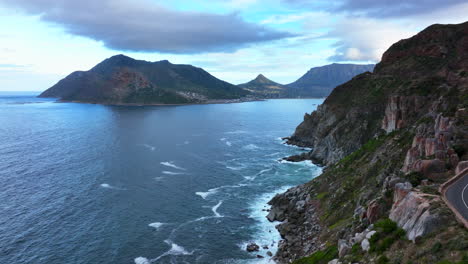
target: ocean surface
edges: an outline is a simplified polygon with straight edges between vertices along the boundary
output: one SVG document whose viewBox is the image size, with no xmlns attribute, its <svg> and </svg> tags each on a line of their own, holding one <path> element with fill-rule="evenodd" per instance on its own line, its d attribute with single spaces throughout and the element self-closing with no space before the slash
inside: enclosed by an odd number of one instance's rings
<svg viewBox="0 0 468 264">
<path fill-rule="evenodd" d="M 173 106 L 131 107 L 68 103 L 57 103 L 49 99 L 39 99 L 29 94 L 1 93 L 0 101 L 0 263 L 21 263 L 50 264 L 61 263 L 272 263 L 266 253 L 270 251 L 275 252 L 279 236 L 272 223 L 266 221 L 267 202 L 277 193 L 312 179 L 320 173 L 320 168 L 306 162 L 298 163 L 278 162 L 280 158 L 305 151 L 300 148 L 284 145 L 281 138 L 292 134 L 296 126 L 302 121 L 304 113 L 313 111 L 323 100 L 317 99 L 273 100 L 232 104 Z M 250 241 L 269 248 L 256 253 L 247 253 L 244 248 Z M 265 259 L 257 259 L 256 254 L 263 255 Z"/>
</svg>

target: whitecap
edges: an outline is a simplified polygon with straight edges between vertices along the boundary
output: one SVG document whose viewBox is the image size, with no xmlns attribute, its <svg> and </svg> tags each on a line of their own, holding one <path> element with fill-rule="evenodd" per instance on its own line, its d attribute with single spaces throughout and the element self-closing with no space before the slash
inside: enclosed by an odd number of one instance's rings
<svg viewBox="0 0 468 264">
<path fill-rule="evenodd" d="M 256 145 L 254 144 L 249 144 L 245 146 L 244 145 L 243 149 L 250 150 L 256 150 L 260 148 Z"/>
<path fill-rule="evenodd" d="M 218 186 L 218 188 L 214 188 L 210 189 L 206 192 L 197 192 L 194 194 L 201 196 L 204 200 L 205 198 L 205 201 L 208 196 L 213 194 L 217 192 L 219 188 Z"/>
<path fill-rule="evenodd" d="M 232 146 L 232 143 L 229 141 L 225 141 L 225 144 L 230 147 Z"/>
<path fill-rule="evenodd" d="M 221 138 L 220 141 L 225 141 L 227 139 L 225 138 Z"/>
<path fill-rule="evenodd" d="M 232 170 L 236 171 L 241 170 L 245 168 L 245 166 L 240 166 L 236 167 L 232 166 L 226 166 L 226 168 Z"/>
<path fill-rule="evenodd" d="M 142 257 L 138 257 L 134 259 L 135 264 L 149 264 L 152 262 L 146 258 Z"/>
<path fill-rule="evenodd" d="M 269 157 L 276 156 L 282 153 L 279 152 L 276 152 L 271 154 L 265 155 L 265 157 Z"/>
<path fill-rule="evenodd" d="M 152 227 L 156 229 L 157 230 L 159 230 L 162 225 L 163 227 L 164 223 L 156 222 L 155 222 L 153 223 L 148 224 L 149 227 Z"/>
<path fill-rule="evenodd" d="M 301 161 L 299 162 L 294 162 L 285 160 L 281 160 L 278 162 L 285 164 L 290 164 L 303 166 L 312 167 L 317 167 L 312 161 L 308 160 Z"/>
<path fill-rule="evenodd" d="M 161 162 L 160 164 L 165 166 L 180 170 L 185 170 L 185 169 L 174 164 L 175 163 L 170 161 L 168 162 Z"/>
<path fill-rule="evenodd" d="M 108 189 L 121 190 L 125 190 L 125 189 L 113 186 L 107 183 L 103 183 L 99 185 L 101 186 L 100 187 Z"/>
<path fill-rule="evenodd" d="M 217 203 L 219 204 L 216 204 L 216 205 L 212 207 L 212 210 L 216 218 L 217 217 L 223 217 L 222 215 L 217 212 L 218 208 L 222 205 L 223 201 L 222 200 Z"/>
<path fill-rule="evenodd" d="M 164 242 L 172 247 L 169 250 L 158 257 L 154 259 L 153 259 L 149 262 L 155 262 L 162 258 L 163 257 L 169 255 L 191 255 L 193 254 L 193 250 L 192 252 L 187 251 L 185 248 L 174 243 L 170 240 L 165 240 Z M 142 262 L 141 264 L 148 264 L 143 262 Z"/>
<path fill-rule="evenodd" d="M 224 133 L 226 134 L 244 134 L 248 133 L 247 131 L 239 130 L 234 130 L 236 131 L 230 131 Z"/>
<path fill-rule="evenodd" d="M 159 181 L 163 180 L 165 178 L 163 177 L 155 177 L 154 180 Z"/>
<path fill-rule="evenodd" d="M 162 171 L 163 174 L 170 175 L 179 175 L 184 174 L 186 173 L 180 172 L 176 172 L 166 171 Z"/>
<path fill-rule="evenodd" d="M 154 151 L 156 148 L 154 146 L 147 144 L 139 144 L 142 146 L 149 149 L 149 150 Z"/>
</svg>

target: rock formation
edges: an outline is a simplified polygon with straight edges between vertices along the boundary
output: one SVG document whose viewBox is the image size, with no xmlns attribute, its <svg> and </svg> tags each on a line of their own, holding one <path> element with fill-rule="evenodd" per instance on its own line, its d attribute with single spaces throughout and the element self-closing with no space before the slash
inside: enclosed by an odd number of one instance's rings
<svg viewBox="0 0 468 264">
<path fill-rule="evenodd" d="M 433 25 L 411 38 L 397 42 L 386 51 L 373 73 L 364 73 L 337 87 L 315 112 L 305 115 L 304 120 L 289 139 L 288 143 L 311 148 L 310 152 L 288 158 L 293 161 L 308 159 L 326 165 L 323 174 L 311 181 L 277 196 L 270 202 L 272 206 L 268 220 L 283 221 L 277 226 L 283 238 L 276 258 L 279 263 L 290 263 L 305 257 L 326 259 L 344 263 L 435 263 L 441 261 L 461 261 L 468 248 L 468 231 L 458 224 L 456 218 L 440 197 L 439 186 L 468 164 L 468 40 L 468 22 L 456 25 Z"/>
</svg>

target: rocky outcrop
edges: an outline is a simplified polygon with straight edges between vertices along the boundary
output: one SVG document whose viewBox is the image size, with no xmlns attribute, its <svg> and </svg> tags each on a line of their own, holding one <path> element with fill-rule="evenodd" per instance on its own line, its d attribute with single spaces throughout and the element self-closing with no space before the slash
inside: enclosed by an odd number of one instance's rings
<svg viewBox="0 0 468 264">
<path fill-rule="evenodd" d="M 278 263 L 289 263 L 299 258 L 312 253 L 320 248 L 321 244 L 319 243 L 318 236 L 321 230 L 316 213 L 316 204 L 311 198 L 306 186 L 298 186 L 287 191 L 286 193 L 275 196 L 269 203 L 272 207 L 268 219 L 271 221 L 283 221 L 276 227 L 282 238 L 278 246 L 278 250 L 275 259 Z"/>
<path fill-rule="evenodd" d="M 436 253 L 430 250 L 434 245 L 434 241 L 446 243 L 465 243 L 468 233 L 457 224 L 454 215 L 442 201 L 438 189 L 440 184 L 465 167 L 468 159 L 468 96 L 468 22 L 457 25 L 434 25 L 413 37 L 394 44 L 385 54 L 373 73 L 361 74 L 345 84 L 338 86 L 315 112 L 305 115 L 304 120 L 289 139 L 288 143 L 311 148 L 311 152 L 288 158 L 292 161 L 307 159 L 326 165 L 323 174 L 306 184 L 288 191 L 272 201 L 273 208 L 278 207 L 281 213 L 274 212 L 270 218 L 284 221 L 278 228 L 285 239 L 277 255 L 279 263 L 287 263 L 309 253 L 301 247 L 313 241 L 314 249 L 323 251 L 324 245 L 335 245 L 342 263 L 376 263 L 375 252 L 390 259 L 390 263 L 416 263 L 423 257 L 426 263 L 436 263 L 447 258 L 455 262 L 460 260 L 463 250 L 443 248 Z M 303 223 L 314 222 L 319 224 L 317 235 L 313 240 L 304 235 Z M 305 204 L 305 210 L 296 210 L 296 202 L 311 197 Z M 400 228 L 405 229 L 407 238 L 417 243 L 399 239 L 404 233 Z M 372 231 L 376 231 L 378 235 L 372 239 Z M 377 229 L 372 230 L 371 226 L 374 221 Z M 354 246 L 359 243 L 360 251 Z M 432 239 L 426 239 L 430 233 Z"/>
<path fill-rule="evenodd" d="M 391 209 L 389 217 L 407 232 L 407 238 L 414 241 L 418 238 L 443 227 L 444 219 L 439 215 L 431 213 L 430 209 L 432 203 L 440 202 L 441 201 L 438 196 L 433 196 L 418 192 L 412 190 L 411 184 L 407 182 L 408 183 L 400 183 L 395 186 L 394 204 Z"/>
</svg>

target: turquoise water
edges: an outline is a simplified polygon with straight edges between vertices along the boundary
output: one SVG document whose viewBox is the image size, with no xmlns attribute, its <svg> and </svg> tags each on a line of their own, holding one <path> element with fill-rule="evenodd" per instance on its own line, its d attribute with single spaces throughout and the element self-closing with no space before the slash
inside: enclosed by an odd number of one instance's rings
<svg viewBox="0 0 468 264">
<path fill-rule="evenodd" d="M 274 251 L 279 237 L 273 224 L 266 222 L 266 202 L 276 193 L 309 180 L 320 173 L 320 169 L 309 163 L 280 163 L 278 159 L 304 150 L 282 144 L 280 137 L 289 136 L 302 120 L 304 113 L 313 111 L 322 99 L 274 100 L 233 104 L 144 107 L 129 107 L 66 103 L 58 103 L 26 95 L 0 94 L 0 101 L 0 263 L 247 263 L 268 262 L 267 251 Z M 246 253 L 245 246 L 249 241 L 270 247 L 255 254 Z M 265 259 L 256 259 L 257 254 L 264 255 Z"/>
</svg>

